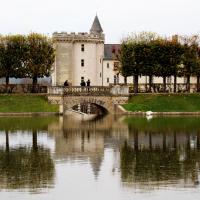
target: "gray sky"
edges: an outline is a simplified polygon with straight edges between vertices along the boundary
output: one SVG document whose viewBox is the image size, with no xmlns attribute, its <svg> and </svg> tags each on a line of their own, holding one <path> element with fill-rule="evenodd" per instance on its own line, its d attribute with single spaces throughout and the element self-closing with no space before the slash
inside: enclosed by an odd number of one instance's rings
<svg viewBox="0 0 200 200">
<path fill-rule="evenodd" d="M 81 32 L 88 32 L 92 24 L 94 18 L 97 12 L 99 18 L 106 37 L 106 43 L 118 43 L 122 37 L 132 32 L 147 31 L 151 31 L 159 33 L 159 34 L 169 36 L 173 34 L 195 34 L 200 33 L 200 0 L 120 0 L 1 0 L 0 25 L 0 33 L 4 34 L 37 32 L 51 35 L 54 31 Z"/>
</svg>

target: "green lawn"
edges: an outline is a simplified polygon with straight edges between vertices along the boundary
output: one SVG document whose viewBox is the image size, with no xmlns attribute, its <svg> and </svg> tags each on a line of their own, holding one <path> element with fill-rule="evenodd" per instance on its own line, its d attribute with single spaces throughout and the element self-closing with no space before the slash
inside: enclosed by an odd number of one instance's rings
<svg viewBox="0 0 200 200">
<path fill-rule="evenodd" d="M 138 95 L 130 97 L 129 100 L 128 104 L 123 105 L 124 108 L 129 111 L 144 111 L 165 112 L 195 112 L 200 111 L 200 94 L 138 94 Z"/>
<path fill-rule="evenodd" d="M 47 98 L 46 96 L 31 95 L 27 95 L 0 95 L 0 112 L 42 112 L 58 112 L 58 105 L 52 105 L 48 103 Z"/>
</svg>

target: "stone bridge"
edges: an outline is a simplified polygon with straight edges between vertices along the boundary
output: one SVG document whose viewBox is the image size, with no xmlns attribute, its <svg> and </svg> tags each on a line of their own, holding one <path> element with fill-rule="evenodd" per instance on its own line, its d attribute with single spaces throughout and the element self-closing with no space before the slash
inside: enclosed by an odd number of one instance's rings
<svg viewBox="0 0 200 200">
<path fill-rule="evenodd" d="M 98 107 L 103 109 L 110 113 L 115 114 L 121 112 L 117 105 L 124 104 L 128 101 L 129 91 L 128 87 L 126 86 L 120 86 L 116 85 L 111 87 L 99 86 L 84 87 L 78 86 L 67 87 L 61 86 L 52 86 L 48 88 L 48 101 L 53 104 L 59 104 L 60 106 L 60 113 L 65 114 L 67 110 L 71 109 L 75 106 L 78 106 L 82 104 L 86 104 L 88 105 L 92 104 L 98 106 Z"/>
</svg>

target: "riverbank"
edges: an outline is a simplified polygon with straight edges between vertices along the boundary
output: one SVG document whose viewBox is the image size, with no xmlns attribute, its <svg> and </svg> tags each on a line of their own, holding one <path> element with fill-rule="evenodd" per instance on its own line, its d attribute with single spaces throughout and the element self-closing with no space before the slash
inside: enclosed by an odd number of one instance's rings
<svg viewBox="0 0 200 200">
<path fill-rule="evenodd" d="M 5 114 L 14 115 L 34 115 L 39 114 L 37 115 L 55 114 L 59 112 L 59 106 L 57 105 L 53 105 L 49 104 L 47 99 L 46 95 L 25 94 L 22 94 L 18 95 L 0 95 L 0 115 L 7 115 Z"/>
<path fill-rule="evenodd" d="M 200 115 L 200 94 L 138 94 L 138 95 L 130 97 L 128 103 L 122 106 L 125 110 L 127 114 L 142 114 L 148 112 L 146 111 L 151 111 L 158 115 L 167 114 L 172 114 L 176 115 L 183 114 L 190 114 L 188 115 L 195 114 Z"/>
</svg>

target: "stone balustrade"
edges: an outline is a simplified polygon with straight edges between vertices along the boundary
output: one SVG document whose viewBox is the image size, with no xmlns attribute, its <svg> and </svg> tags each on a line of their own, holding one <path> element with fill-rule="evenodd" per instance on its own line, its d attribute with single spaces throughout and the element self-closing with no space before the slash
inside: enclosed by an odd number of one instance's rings
<svg viewBox="0 0 200 200">
<path fill-rule="evenodd" d="M 78 86 L 71 86 L 67 87 L 63 86 L 51 86 L 49 87 L 48 88 L 48 94 L 52 95 L 56 95 L 73 96 L 122 96 L 126 95 L 125 96 L 129 94 L 129 90 L 127 86 L 115 86 L 111 87 L 103 86 L 89 86 L 91 87 L 84 86 L 86 87 Z"/>
</svg>

